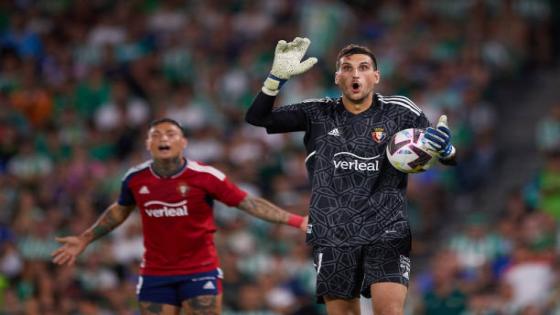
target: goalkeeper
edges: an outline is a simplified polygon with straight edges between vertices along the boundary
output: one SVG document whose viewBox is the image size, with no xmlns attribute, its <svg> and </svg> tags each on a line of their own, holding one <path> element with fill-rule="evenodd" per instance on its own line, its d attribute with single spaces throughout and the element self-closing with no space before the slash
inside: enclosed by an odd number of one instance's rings
<svg viewBox="0 0 560 315">
<path fill-rule="evenodd" d="M 319 303 L 325 303 L 329 314 L 360 314 L 359 294 L 372 298 L 375 315 L 402 314 L 410 275 L 411 234 L 406 213 L 406 193 L 407 176 L 390 166 L 384 152 L 390 137 L 398 131 L 408 128 L 427 128 L 428 144 L 443 164 L 454 164 L 455 153 L 446 116 L 441 116 L 436 128 L 432 128 L 421 109 L 405 96 L 384 96 L 375 92 L 380 76 L 375 55 L 366 47 L 355 45 L 345 46 L 337 56 L 334 83 L 341 89 L 342 97 L 308 100 L 300 103 L 273 108 L 276 97 L 282 86 L 290 77 L 308 71 L 317 61 L 316 57 L 302 60 L 310 43 L 309 39 L 297 37 L 291 42 L 279 41 L 276 47 L 272 69 L 246 115 L 246 121 L 252 125 L 265 127 L 268 133 L 305 131 L 304 142 L 308 155 L 305 161 L 312 187 L 309 222 L 307 229 L 307 243 L 312 246 L 317 275 L 317 297 Z"/>
</svg>

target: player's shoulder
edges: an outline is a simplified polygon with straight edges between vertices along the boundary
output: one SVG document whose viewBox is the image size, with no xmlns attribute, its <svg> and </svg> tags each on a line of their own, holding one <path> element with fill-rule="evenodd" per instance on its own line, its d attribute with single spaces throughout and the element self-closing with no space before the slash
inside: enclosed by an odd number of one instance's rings
<svg viewBox="0 0 560 315">
<path fill-rule="evenodd" d="M 203 177 L 213 177 L 221 181 L 223 181 L 226 177 L 226 175 L 221 171 L 214 167 L 201 162 L 192 160 L 188 160 L 187 163 L 187 168 L 189 171 L 199 175 Z"/>
<path fill-rule="evenodd" d="M 337 103 L 337 99 L 329 97 L 324 97 L 322 98 L 317 98 L 307 99 L 301 102 L 301 104 L 306 104 L 319 105 L 317 106 L 324 105 L 334 105 Z"/>
<path fill-rule="evenodd" d="M 148 160 L 134 166 L 130 167 L 122 178 L 123 181 L 129 179 L 134 176 L 139 174 L 144 171 L 149 170 L 150 165 L 152 162 L 152 160 Z"/>
<path fill-rule="evenodd" d="M 308 114 L 314 117 L 320 117 L 332 112 L 336 107 L 336 105 L 340 102 L 340 98 L 323 97 L 325 98 L 307 99 L 299 103 L 304 109 Z"/>
<path fill-rule="evenodd" d="M 328 105 L 336 105 L 337 101 L 337 100 L 329 97 L 326 97 L 322 98 L 318 98 L 306 99 L 295 104 L 290 105 L 286 105 L 287 107 L 296 106 L 301 109 L 306 110 L 308 111 L 325 109 L 331 107 Z"/>
<path fill-rule="evenodd" d="M 411 113 L 417 116 L 420 116 L 422 112 L 421 108 L 418 106 L 411 100 L 408 97 L 400 95 L 392 95 L 386 96 L 376 93 L 376 96 L 379 102 L 392 106 L 389 109 L 404 111 Z"/>
</svg>

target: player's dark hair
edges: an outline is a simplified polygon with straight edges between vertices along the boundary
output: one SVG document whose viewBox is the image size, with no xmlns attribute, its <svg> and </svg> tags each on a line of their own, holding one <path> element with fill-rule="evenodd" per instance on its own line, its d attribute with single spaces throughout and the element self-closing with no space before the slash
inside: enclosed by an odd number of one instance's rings
<svg viewBox="0 0 560 315">
<path fill-rule="evenodd" d="M 336 67 L 337 71 L 339 69 L 340 65 L 340 59 L 343 57 L 352 55 L 357 54 L 362 54 L 370 56 L 372 60 L 374 68 L 376 71 L 378 67 L 376 58 L 372 51 L 368 48 L 364 46 L 354 44 L 350 44 L 340 50 L 337 56 Z"/>
<path fill-rule="evenodd" d="M 169 123 L 174 125 L 179 128 L 183 136 L 183 137 L 187 137 L 185 129 L 182 127 L 180 123 L 175 120 L 170 118 L 164 117 L 165 118 L 161 118 L 153 120 L 149 125 L 149 129 L 163 123 Z"/>
</svg>

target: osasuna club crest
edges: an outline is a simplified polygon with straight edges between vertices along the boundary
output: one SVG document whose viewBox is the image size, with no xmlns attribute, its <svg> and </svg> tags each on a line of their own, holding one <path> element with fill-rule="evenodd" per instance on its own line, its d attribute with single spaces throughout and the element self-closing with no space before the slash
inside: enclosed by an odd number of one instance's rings
<svg viewBox="0 0 560 315">
<path fill-rule="evenodd" d="M 179 183 L 177 187 L 177 191 L 184 197 L 189 189 L 189 187 L 184 183 Z"/>
<path fill-rule="evenodd" d="M 386 138 L 386 134 L 384 130 L 384 128 L 375 128 L 372 132 L 371 134 L 372 138 L 375 142 L 380 143 Z"/>
</svg>

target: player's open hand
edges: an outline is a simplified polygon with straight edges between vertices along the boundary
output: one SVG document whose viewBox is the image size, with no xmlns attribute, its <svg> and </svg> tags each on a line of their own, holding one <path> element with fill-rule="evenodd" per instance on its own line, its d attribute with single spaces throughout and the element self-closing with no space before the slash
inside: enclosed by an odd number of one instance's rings
<svg viewBox="0 0 560 315">
<path fill-rule="evenodd" d="M 317 62 L 317 58 L 313 57 L 309 58 L 303 62 L 301 61 L 305 54 L 310 44 L 310 39 L 297 37 L 292 42 L 288 42 L 281 40 L 277 43 L 271 74 L 281 79 L 286 80 L 290 78 L 291 76 L 300 74 L 308 70 Z"/>
<path fill-rule="evenodd" d="M 272 96 L 277 95 L 280 88 L 291 76 L 300 74 L 307 71 L 318 61 L 316 57 L 311 57 L 303 61 L 302 60 L 310 44 L 310 39 L 297 37 L 291 42 L 287 42 L 284 40 L 280 40 L 276 45 L 274 58 L 272 68 L 269 75 L 265 81 L 263 87 L 263 92 Z"/>
<path fill-rule="evenodd" d="M 70 266 L 74 265 L 76 260 L 77 256 L 83 252 L 87 246 L 87 242 L 83 239 L 79 237 L 75 236 L 70 236 L 66 237 L 57 237 L 54 239 L 63 245 L 56 250 L 51 253 L 52 258 L 52 262 L 59 265 L 66 265 Z"/>
</svg>

